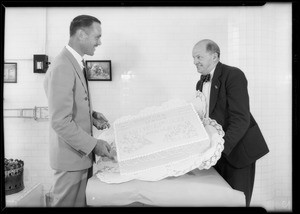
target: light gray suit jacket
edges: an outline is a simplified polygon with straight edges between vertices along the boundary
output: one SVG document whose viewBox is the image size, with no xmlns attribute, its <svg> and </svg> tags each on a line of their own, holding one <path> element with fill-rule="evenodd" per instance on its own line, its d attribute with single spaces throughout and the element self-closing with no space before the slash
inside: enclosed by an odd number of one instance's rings
<svg viewBox="0 0 300 214">
<path fill-rule="evenodd" d="M 97 140 L 92 135 L 93 118 L 92 117 L 92 108 L 87 86 L 82 69 L 71 53 L 65 48 L 62 51 L 54 60 L 46 74 L 44 82 L 44 87 L 46 95 L 48 99 L 50 126 L 49 138 L 50 136 L 50 164 L 53 169 L 67 171 L 80 170 L 88 168 L 92 166 L 94 155 L 92 151 L 96 144 Z"/>
</svg>

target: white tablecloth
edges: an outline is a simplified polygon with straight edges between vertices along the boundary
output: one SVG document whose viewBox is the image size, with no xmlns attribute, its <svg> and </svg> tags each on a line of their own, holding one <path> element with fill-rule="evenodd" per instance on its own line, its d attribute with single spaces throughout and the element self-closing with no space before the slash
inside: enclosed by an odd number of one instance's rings
<svg viewBox="0 0 300 214">
<path fill-rule="evenodd" d="M 101 181 L 95 175 L 89 179 L 86 190 L 87 204 L 89 206 L 121 206 L 128 205 L 135 202 L 139 202 L 143 204 L 154 206 L 206 206 L 215 207 L 219 206 L 236 207 L 245 207 L 245 197 L 243 192 L 232 189 L 228 183 L 219 175 L 213 167 L 207 170 L 200 170 L 196 169 L 180 177 L 171 177 L 158 181 L 153 182 L 149 181 L 133 180 L 128 182 L 117 184 L 108 184 Z"/>
</svg>

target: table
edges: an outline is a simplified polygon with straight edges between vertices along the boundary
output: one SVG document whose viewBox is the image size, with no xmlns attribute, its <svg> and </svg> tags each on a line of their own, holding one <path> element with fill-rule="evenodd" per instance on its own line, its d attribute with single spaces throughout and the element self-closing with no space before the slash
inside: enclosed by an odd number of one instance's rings
<svg viewBox="0 0 300 214">
<path fill-rule="evenodd" d="M 44 205 L 43 186 L 39 183 L 26 183 L 24 184 L 25 188 L 21 191 L 10 195 L 6 195 L 6 206 L 9 207 L 43 207 Z"/>
<path fill-rule="evenodd" d="M 228 183 L 223 179 L 212 166 L 209 170 L 202 170 L 196 169 L 180 177 L 171 177 L 155 182 L 150 181 L 132 180 L 128 182 L 117 184 L 108 184 L 101 181 L 94 174 L 88 181 L 86 190 L 87 204 L 89 206 L 124 206 L 132 204 L 141 204 L 153 206 L 173 206 L 203 206 L 216 207 L 220 206 L 233 207 L 245 207 L 245 197 L 243 192 L 232 189 Z"/>
</svg>

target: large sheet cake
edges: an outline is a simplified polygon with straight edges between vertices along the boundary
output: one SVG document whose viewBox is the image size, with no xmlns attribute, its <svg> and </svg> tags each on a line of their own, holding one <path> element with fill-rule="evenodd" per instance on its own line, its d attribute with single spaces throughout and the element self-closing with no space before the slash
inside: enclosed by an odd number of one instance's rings
<svg viewBox="0 0 300 214">
<path fill-rule="evenodd" d="M 130 175 L 156 168 L 166 167 L 175 163 L 182 162 L 184 165 L 184 160 L 192 159 L 190 157 L 197 157 L 206 151 L 210 146 L 210 139 L 201 121 L 192 104 L 183 104 L 185 105 L 176 106 L 166 109 L 163 108 L 152 112 L 151 111 L 126 118 L 121 120 L 117 120 L 114 124 L 114 130 L 115 142 L 120 173 L 122 175 Z"/>
</svg>

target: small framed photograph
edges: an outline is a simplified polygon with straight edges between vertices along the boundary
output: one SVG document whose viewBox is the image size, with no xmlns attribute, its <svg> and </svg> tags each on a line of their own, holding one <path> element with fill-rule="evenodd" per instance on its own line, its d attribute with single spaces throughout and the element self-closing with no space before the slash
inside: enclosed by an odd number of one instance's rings
<svg viewBox="0 0 300 214">
<path fill-rule="evenodd" d="M 4 83 L 17 83 L 17 63 L 4 63 Z"/>
<path fill-rule="evenodd" d="M 90 81 L 112 81 L 111 61 L 112 60 L 86 60 L 87 75 L 87 79 Z"/>
</svg>

